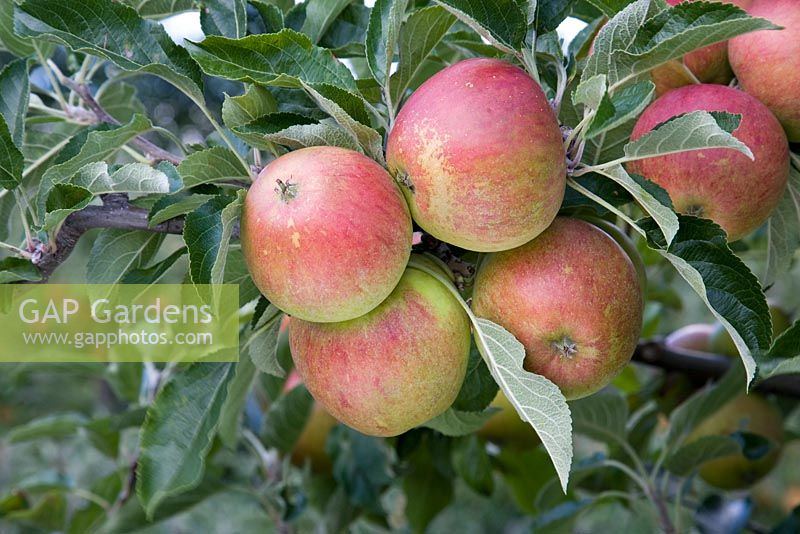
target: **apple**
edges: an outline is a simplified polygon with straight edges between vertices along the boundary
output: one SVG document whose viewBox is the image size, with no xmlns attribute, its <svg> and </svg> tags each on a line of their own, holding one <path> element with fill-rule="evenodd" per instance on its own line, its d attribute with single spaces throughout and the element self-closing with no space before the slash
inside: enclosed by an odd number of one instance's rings
<svg viewBox="0 0 800 534">
<path fill-rule="evenodd" d="M 730 335 L 721 323 L 717 323 L 714 328 L 709 341 L 710 352 L 734 357 L 738 357 L 739 353 Z M 792 323 L 789 315 L 785 310 L 774 304 L 770 304 L 769 310 L 771 318 L 773 331 L 773 338 L 779 335 L 791 326 Z"/>
<path fill-rule="evenodd" d="M 769 440 L 771 448 L 764 456 L 757 459 L 749 459 L 740 452 L 704 463 L 699 470 L 700 477 L 712 486 L 727 490 L 742 489 L 747 488 L 767 474 L 777 462 L 783 440 L 783 420 L 781 412 L 757 394 L 745 394 L 734 399 L 725 405 L 717 412 L 701 422 L 687 438 L 686 444 L 705 436 L 716 435 L 728 435 L 738 432 L 744 432 L 759 435 Z"/>
<path fill-rule="evenodd" d="M 784 29 L 778 30 L 765 30 L 742 35 L 731 40 L 729 46 L 730 61 L 742 89 L 760 100 L 773 112 L 784 127 L 791 142 L 800 142 L 800 56 L 800 3 L 795 0 L 756 0 L 749 11 L 750 15 L 768 19 Z"/>
<path fill-rule="evenodd" d="M 666 337 L 664 342 L 666 347 L 671 349 L 688 350 L 708 353 L 712 352 L 710 345 L 711 336 L 716 326 L 712 324 L 690 324 L 676 330 Z"/>
<path fill-rule="evenodd" d="M 365 434 L 376 436 L 391 436 L 398 435 L 429 420 L 445 411 L 456 398 L 465 376 L 470 346 L 470 324 L 466 311 L 446 287 L 432 276 L 409 267 L 389 297 L 375 309 L 362 317 L 339 323 L 313 323 L 292 318 L 290 332 L 290 346 L 295 365 L 308 389 L 319 404 L 340 421 Z"/>
<path fill-rule="evenodd" d="M 473 251 L 500 251 L 522 245 L 546 229 L 559 210 L 566 188 L 566 162 L 562 134 L 554 112 L 540 86 L 522 69 L 500 60 L 480 58 L 461 61 L 437 73 L 416 90 L 400 110 L 387 141 L 387 161 L 390 171 L 399 182 L 409 204 L 413 218 L 424 230 L 440 240 Z"/>
<path fill-rule="evenodd" d="M 312 147 L 291 152 L 269 163 L 262 171 L 247 195 L 241 220 L 241 243 L 246 262 L 256 286 L 274 304 L 294 317 L 315 322 L 337 322 L 356 318 L 372 310 L 388 296 L 400 280 L 410 255 L 412 236 L 412 225 L 409 211 L 401 193 L 389 174 L 377 163 L 358 152 L 334 147 Z"/>
<path fill-rule="evenodd" d="M 728 41 L 723 41 L 688 53 L 683 58 L 671 61 L 652 70 L 651 77 L 656 86 L 656 92 L 659 96 L 673 89 L 694 83 L 698 81 L 703 83 L 728 84 L 734 76 L 728 58 Z M 746 10 L 751 6 L 754 0 L 717 0 L 727 4 L 732 4 Z M 688 1 L 699 1 L 697 0 L 667 0 L 668 4 L 672 6 Z"/>
<path fill-rule="evenodd" d="M 575 399 L 592 394 L 611 382 L 631 359 L 642 327 L 643 299 L 639 278 L 635 266 L 622 247 L 607 233 L 585 221 L 559 217 L 537 238 L 516 249 L 488 255 L 481 264 L 474 283 L 473 306 L 475 313 L 504 327 L 524 345 L 526 354 L 524 364 L 526 370 L 545 376 L 558 386 L 567 399 Z"/>
<path fill-rule="evenodd" d="M 683 87 L 670 92 L 659 98 L 649 106 L 640 117 L 632 133 L 632 140 L 638 139 L 662 123 L 678 115 L 696 111 L 723 111 L 741 115 L 740 125 L 733 133 L 735 137 L 747 145 L 755 157 L 754 161 L 738 151 L 730 149 L 706 149 L 683 152 L 638 160 L 628 164 L 629 170 L 655 182 L 667 190 L 677 211 L 714 220 L 727 232 L 730 241 L 735 241 L 752 232 L 764 223 L 783 195 L 789 175 L 789 148 L 785 134 L 777 120 L 765 106 L 748 94 L 726 86 L 702 84 Z"/>
<path fill-rule="evenodd" d="M 524 449 L 536 447 L 541 441 L 531 425 L 520 418 L 515 408 L 500 389 L 490 406 L 500 410 L 491 417 L 478 432 L 481 436 L 494 443 L 516 449 Z"/>
</svg>

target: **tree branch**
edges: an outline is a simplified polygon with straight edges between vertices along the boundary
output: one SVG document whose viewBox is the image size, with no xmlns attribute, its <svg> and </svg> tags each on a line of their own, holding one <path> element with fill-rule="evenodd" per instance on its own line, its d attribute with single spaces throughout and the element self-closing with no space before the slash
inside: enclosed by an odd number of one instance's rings
<svg viewBox="0 0 800 534">
<path fill-rule="evenodd" d="M 73 91 L 85 102 L 88 107 L 94 114 L 98 122 L 120 125 L 120 123 L 106 111 L 100 105 L 91 93 L 90 89 L 86 84 L 78 83 L 66 76 L 62 76 L 61 83 Z M 164 150 L 141 136 L 138 136 L 130 142 L 141 149 L 144 153 L 155 161 L 167 161 L 177 166 L 184 158 Z"/>
</svg>

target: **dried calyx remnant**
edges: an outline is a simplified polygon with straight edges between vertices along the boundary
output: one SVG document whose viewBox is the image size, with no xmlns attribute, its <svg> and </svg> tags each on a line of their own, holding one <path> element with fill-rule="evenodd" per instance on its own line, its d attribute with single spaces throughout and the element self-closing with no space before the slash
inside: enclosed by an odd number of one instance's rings
<svg viewBox="0 0 800 534">
<path fill-rule="evenodd" d="M 555 352 L 562 357 L 571 358 L 576 354 L 578 350 L 577 345 L 573 340 L 566 336 L 565 336 L 559 340 L 551 342 L 551 345 Z"/>
<path fill-rule="evenodd" d="M 407 188 L 411 193 L 415 193 L 415 187 L 409 175 L 402 171 L 398 171 L 394 179 L 402 186 Z"/>
<path fill-rule="evenodd" d="M 277 187 L 275 188 L 275 192 L 279 194 L 280 198 L 283 202 L 287 202 L 297 197 L 297 184 L 290 182 L 291 178 L 285 182 L 279 179 L 276 180 Z"/>
</svg>

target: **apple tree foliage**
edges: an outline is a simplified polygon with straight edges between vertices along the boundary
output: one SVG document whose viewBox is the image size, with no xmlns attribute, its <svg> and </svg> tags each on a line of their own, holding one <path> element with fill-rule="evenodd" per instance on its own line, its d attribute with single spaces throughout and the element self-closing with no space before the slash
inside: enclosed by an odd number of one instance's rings
<svg viewBox="0 0 800 534">
<path fill-rule="evenodd" d="M 53 281 L 155 284 L 164 281 L 239 284 L 242 305 L 241 358 L 236 364 L 147 365 L 133 364 L 45 369 L 26 364 L 0 369 L 0 400 L 49 388 L 92 387 L 106 400 L 103 409 L 84 409 L 86 397 L 53 406 L 54 390 L 20 408 L 22 423 L 0 428 L 0 447 L 19 447 L 46 456 L 59 447 L 62 462 L 95 462 L 97 468 L 80 474 L 48 464 L 20 467 L 27 476 L 0 475 L 0 524 L 72 532 L 129 532 L 152 524 L 223 525 L 226 519 L 239 529 L 307 528 L 316 520 L 331 530 L 374 531 L 399 525 L 418 531 L 470 511 L 463 491 L 495 499 L 512 493 L 531 528 L 571 524 L 602 500 L 614 501 L 627 524 L 672 530 L 696 509 L 665 494 L 665 479 L 692 476 L 699 464 L 745 446 L 727 437 L 684 445 L 688 432 L 727 400 L 768 377 L 800 371 L 800 325 L 792 327 L 774 342 L 764 290 L 785 275 L 800 241 L 800 155 L 795 155 L 787 194 L 766 225 L 765 269 L 757 275 L 732 251 L 722 230 L 710 220 L 675 214 L 668 193 L 645 177 L 627 173 L 624 164 L 637 159 L 713 147 L 753 154 L 734 135 L 740 116 L 696 111 L 673 119 L 631 143 L 634 121 L 655 96 L 647 72 L 694 49 L 773 26 L 730 5 L 708 3 L 669 7 L 664 0 L 377 0 L 371 8 L 356 0 L 78 0 L 1 0 L 0 5 L 0 238 L 2 283 Z M 554 383 L 522 369 L 523 347 L 508 331 L 469 312 L 466 293 L 432 270 L 464 305 L 471 318 L 474 342 L 467 379 L 453 407 L 421 428 L 389 441 L 366 437 L 340 425 L 327 438 L 332 470 L 321 480 L 285 460 L 312 408 L 304 388 L 280 393 L 290 362 L 280 356 L 278 333 L 281 312 L 259 295 L 247 272 L 238 241 L 238 218 L 247 187 L 264 164 L 290 150 L 322 144 L 357 149 L 384 166 L 384 140 L 404 99 L 428 77 L 457 60 L 479 56 L 501 58 L 521 66 L 544 87 L 564 127 L 568 159 L 568 189 L 562 212 L 590 211 L 625 224 L 649 264 L 683 279 L 732 337 L 743 361 L 715 386 L 700 390 L 669 414 L 669 431 L 653 450 L 651 443 L 659 409 L 652 400 L 633 404 L 624 385 L 568 404 Z M 545 445 L 521 454 L 488 448 L 474 434 L 495 411 L 488 406 L 499 387 Z M 198 12 L 204 37 L 175 44 L 158 21 L 182 12 Z M 565 49 L 554 31 L 569 14 L 589 24 Z M 574 445 L 581 436 L 605 445 L 606 453 L 579 456 Z M 159 101 L 180 111 L 166 122 Z"/>
</svg>

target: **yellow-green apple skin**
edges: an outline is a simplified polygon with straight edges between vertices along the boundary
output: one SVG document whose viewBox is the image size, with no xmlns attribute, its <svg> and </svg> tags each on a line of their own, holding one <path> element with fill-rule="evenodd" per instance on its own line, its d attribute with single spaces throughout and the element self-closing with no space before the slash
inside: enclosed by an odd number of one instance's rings
<svg viewBox="0 0 800 534">
<path fill-rule="evenodd" d="M 562 202 L 566 185 L 566 164 L 562 133 L 554 112 L 540 86 L 523 70 L 506 62 L 494 59 L 477 58 L 462 61 L 442 70 L 421 85 L 401 108 L 387 141 L 387 161 L 390 171 L 401 184 L 415 221 L 426 231 L 440 240 L 473 251 L 498 251 L 520 246 L 542 232 L 556 216 Z"/>
<path fill-rule="evenodd" d="M 779 457 L 784 437 L 782 414 L 763 398 L 755 394 L 742 395 L 734 399 L 704 421 L 687 437 L 686 444 L 705 436 L 716 435 L 728 435 L 738 432 L 752 433 L 767 438 L 772 446 L 765 456 L 754 460 L 748 459 L 740 452 L 704 463 L 699 470 L 700 477 L 709 484 L 721 489 L 732 490 L 748 488 L 767 474 L 773 468 Z"/>
<path fill-rule="evenodd" d="M 712 352 L 710 347 L 711 341 L 711 336 L 716 326 L 712 324 L 691 324 L 680 328 L 668 335 L 665 339 L 665 347 L 672 349 L 682 349 L 708 353 Z"/>
<path fill-rule="evenodd" d="M 526 370 L 545 376 L 558 386 L 567 399 L 575 399 L 592 394 L 611 382 L 630 360 L 641 332 L 643 307 L 642 289 L 635 266 L 620 245 L 604 231 L 582 220 L 559 217 L 540 236 L 519 248 L 489 255 L 483 261 L 476 276 L 472 305 L 475 313 L 504 327 L 524 345 L 526 354 L 524 364 Z"/>
<path fill-rule="evenodd" d="M 713 353 L 725 355 L 733 357 L 737 357 L 739 353 L 732 338 L 722 324 L 717 322 L 710 337 L 710 349 Z M 772 323 L 773 333 L 773 338 L 779 335 L 791 326 L 791 319 L 785 310 L 776 305 L 770 305 L 769 309 Z"/>
<path fill-rule="evenodd" d="M 783 29 L 777 30 L 765 30 L 742 35 L 731 40 L 729 46 L 730 60 L 739 83 L 742 88 L 765 104 L 777 117 L 784 127 L 791 142 L 800 142 L 800 67 L 800 3 L 795 0 L 756 0 L 748 11 L 751 16 L 766 18 Z"/>
<path fill-rule="evenodd" d="M 499 391 L 490 406 L 500 410 L 491 417 L 479 431 L 479 435 L 494 443 L 518 449 L 533 448 L 542 442 L 530 424 L 522 420 L 514 407 L 502 391 Z"/>
<path fill-rule="evenodd" d="M 676 211 L 711 219 L 726 231 L 729 241 L 740 239 L 760 227 L 767 219 L 784 194 L 789 174 L 789 146 L 781 125 L 767 107 L 745 92 L 722 85 L 696 84 L 673 90 L 656 100 L 643 112 L 634 128 L 631 138 L 636 141 L 659 125 L 678 115 L 696 111 L 718 111 L 741 115 L 741 122 L 732 135 L 749 147 L 755 160 L 733 149 L 704 149 L 658 156 L 630 162 L 627 170 L 654 181 L 669 193 Z"/>
<path fill-rule="evenodd" d="M 293 318 L 290 330 L 290 347 L 295 364 L 307 388 L 319 404 L 341 422 L 365 434 L 375 436 L 396 436 L 443 413 L 454 401 L 464 380 L 470 347 L 470 325 L 466 312 L 445 286 L 429 274 L 409 267 L 391 295 L 373 311 L 354 320 L 338 323 L 312 323 Z"/>
<path fill-rule="evenodd" d="M 356 318 L 372 310 L 390 294 L 402 275 L 410 255 L 412 238 L 412 224 L 409 211 L 402 194 L 390 175 L 376 162 L 355 151 L 333 147 L 311 147 L 288 153 L 271 162 L 264 168 L 246 196 L 241 223 L 241 243 L 246 262 L 256 286 L 273 304 L 294 317 L 315 322 L 337 322 Z"/>
<path fill-rule="evenodd" d="M 656 93 L 660 96 L 673 89 L 695 83 L 695 79 L 703 83 L 720 84 L 728 84 L 734 76 L 728 57 L 728 42 L 724 41 L 690 52 L 681 58 L 671 61 L 652 70 L 651 77 L 656 86 Z M 754 0 L 719 0 L 723 3 L 736 5 L 746 11 L 752 4 Z M 666 0 L 669 5 L 674 6 L 687 1 L 700 1 L 698 0 Z"/>
</svg>

